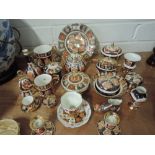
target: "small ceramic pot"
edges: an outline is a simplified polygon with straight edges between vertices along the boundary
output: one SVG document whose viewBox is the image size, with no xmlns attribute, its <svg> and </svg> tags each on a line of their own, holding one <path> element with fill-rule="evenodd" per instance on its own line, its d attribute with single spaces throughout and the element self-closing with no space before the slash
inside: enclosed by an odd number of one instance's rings
<svg viewBox="0 0 155 155">
<path fill-rule="evenodd" d="M 54 85 L 58 83 L 59 83 L 59 82 L 61 78 L 61 72 L 62 68 L 60 64 L 60 63 L 57 62 L 53 62 L 51 63 L 45 67 L 45 73 L 51 75 L 53 80 L 52 80 Z"/>
<path fill-rule="evenodd" d="M 46 131 L 45 126 L 45 120 L 42 118 L 44 117 L 38 116 L 34 117 L 30 122 L 30 126 L 31 130 L 35 132 L 35 133 L 39 135 L 43 135 L 45 132 Z"/>
<path fill-rule="evenodd" d="M 147 99 L 147 91 L 145 87 L 139 86 L 137 87 L 136 88 L 131 90 L 131 93 L 130 93 L 135 102 L 136 105 L 140 105 L 141 102 L 145 102 Z"/>
<path fill-rule="evenodd" d="M 136 63 L 139 61 L 141 61 L 141 56 L 135 53 L 127 53 L 125 54 L 124 55 L 124 67 L 128 69 L 134 69 L 136 67 Z"/>
<path fill-rule="evenodd" d="M 41 98 L 37 97 L 29 96 L 27 96 L 23 98 L 22 101 L 21 110 L 25 112 L 34 111 L 39 107 L 42 101 L 41 102 Z"/>
<path fill-rule="evenodd" d="M 34 80 L 34 83 L 36 87 L 39 91 L 47 91 L 47 90 L 52 88 L 52 79 L 51 75 L 47 74 L 40 74 L 42 75 L 38 75 Z"/>
<path fill-rule="evenodd" d="M 80 108 L 80 107 L 82 103 L 82 98 L 81 94 L 80 94 L 76 92 L 72 91 L 73 92 L 66 92 L 61 98 L 61 105 L 65 112 L 68 113 L 75 111 L 79 108 Z"/>
<path fill-rule="evenodd" d="M 85 63 L 82 59 L 81 55 L 77 54 L 71 54 L 67 57 L 65 65 L 65 68 L 67 72 L 74 71 L 84 71 L 85 67 Z"/>
<path fill-rule="evenodd" d="M 113 112 L 106 112 L 104 116 L 105 127 L 111 130 L 115 128 L 115 127 L 119 125 L 120 121 L 120 118 L 117 113 Z"/>
<path fill-rule="evenodd" d="M 42 45 L 35 47 L 33 51 L 37 58 L 42 59 L 46 58 L 51 56 L 52 52 L 51 53 L 52 49 L 52 46 L 48 45 Z"/>
</svg>

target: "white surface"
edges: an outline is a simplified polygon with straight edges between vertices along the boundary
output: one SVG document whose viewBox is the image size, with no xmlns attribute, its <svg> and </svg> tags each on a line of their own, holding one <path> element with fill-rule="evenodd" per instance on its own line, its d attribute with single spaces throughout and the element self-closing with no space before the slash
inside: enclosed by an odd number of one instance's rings
<svg viewBox="0 0 155 155">
<path fill-rule="evenodd" d="M 45 86 L 51 82 L 52 81 L 52 77 L 48 74 L 40 74 L 42 75 L 38 75 L 34 80 L 35 85 L 39 87 Z"/>
<path fill-rule="evenodd" d="M 133 62 L 137 62 L 141 60 L 141 56 L 135 53 L 126 53 L 124 56 L 124 58 L 128 60 Z"/>
<path fill-rule="evenodd" d="M 32 96 L 27 96 L 23 98 L 22 103 L 23 105 L 27 106 L 33 103 L 33 99 L 34 100 Z"/>
<path fill-rule="evenodd" d="M 120 20 L 96 19 L 97 20 L 91 19 L 66 19 L 68 20 L 62 19 L 28 19 L 23 19 L 19 20 L 15 19 L 11 21 L 12 25 L 18 28 L 21 32 L 21 41 L 23 46 L 29 48 L 34 47 L 38 45 L 45 44 L 51 44 L 54 42 L 57 44 L 60 31 L 68 24 L 77 23 L 83 23 L 88 25 L 93 31 L 98 39 L 101 46 L 102 47 L 104 46 L 102 45 L 110 44 L 114 41 L 116 44 L 122 48 L 124 53 L 127 52 L 135 52 L 148 51 L 152 51 L 152 49 L 155 45 L 155 20 L 130 20 L 128 19 L 124 20 L 118 19 Z"/>
<path fill-rule="evenodd" d="M 66 92 L 61 98 L 61 104 L 64 109 L 69 109 L 67 110 L 71 109 L 75 108 L 75 109 L 79 107 L 82 103 L 82 98 L 81 94 L 74 92 Z"/>
<path fill-rule="evenodd" d="M 49 45 L 41 45 L 36 47 L 35 47 L 33 51 L 35 52 L 33 53 L 40 54 L 46 53 L 52 50 L 52 47 Z"/>
</svg>

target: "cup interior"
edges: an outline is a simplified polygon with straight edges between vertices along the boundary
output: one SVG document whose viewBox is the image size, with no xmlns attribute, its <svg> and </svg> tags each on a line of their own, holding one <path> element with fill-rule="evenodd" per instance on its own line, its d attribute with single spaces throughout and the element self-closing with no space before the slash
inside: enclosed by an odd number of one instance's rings
<svg viewBox="0 0 155 155">
<path fill-rule="evenodd" d="M 108 113 L 105 115 L 105 122 L 111 125 L 117 125 L 119 122 L 119 116 L 115 113 L 111 112 L 113 113 L 106 112 Z"/>
<path fill-rule="evenodd" d="M 49 45 L 41 45 L 36 47 L 35 47 L 33 51 L 35 52 L 33 53 L 40 54 L 46 53 L 52 50 L 52 47 Z"/>
<path fill-rule="evenodd" d="M 135 88 L 137 89 L 136 90 L 141 94 L 146 94 L 147 92 L 147 91 L 144 87 L 140 86 L 139 86 Z"/>
<path fill-rule="evenodd" d="M 51 75 L 45 74 L 40 74 L 42 75 L 38 75 L 34 80 L 35 85 L 39 87 L 45 86 L 51 82 L 52 80 L 52 79 Z"/>
<path fill-rule="evenodd" d="M 137 62 L 141 60 L 141 56 L 135 53 L 126 53 L 124 56 L 124 58 L 128 60 L 133 62 Z"/>
<path fill-rule="evenodd" d="M 34 128 L 42 128 L 44 125 L 44 121 L 41 119 L 37 118 L 33 123 Z"/>
<path fill-rule="evenodd" d="M 61 104 L 64 109 L 69 109 L 67 110 L 71 109 L 75 109 L 79 107 L 82 103 L 82 98 L 81 94 L 80 94 L 76 92 L 68 92 L 64 94 L 61 98 Z"/>
<path fill-rule="evenodd" d="M 27 96 L 23 98 L 22 103 L 23 105 L 28 106 L 32 104 L 34 100 L 33 96 Z"/>
</svg>

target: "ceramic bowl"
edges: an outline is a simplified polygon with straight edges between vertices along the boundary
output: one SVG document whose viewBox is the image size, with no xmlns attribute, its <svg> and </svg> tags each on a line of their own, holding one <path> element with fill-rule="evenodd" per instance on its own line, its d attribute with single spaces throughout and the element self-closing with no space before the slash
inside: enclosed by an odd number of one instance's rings
<svg viewBox="0 0 155 155">
<path fill-rule="evenodd" d="M 124 60 L 125 58 L 124 63 L 124 67 L 130 69 L 134 69 L 136 66 L 136 62 L 141 61 L 141 56 L 135 53 L 127 53 L 125 54 L 124 55 Z"/>
<path fill-rule="evenodd" d="M 76 110 L 81 106 L 82 102 L 82 98 L 81 94 L 80 94 L 76 92 L 72 91 L 73 92 L 66 92 L 61 98 L 61 105 L 65 111 L 65 112 L 69 113 L 71 111 L 75 111 Z"/>
<path fill-rule="evenodd" d="M 112 76 L 109 74 L 110 75 L 101 76 L 97 79 L 96 84 L 96 88 L 101 92 L 105 94 L 107 94 L 111 96 L 114 95 L 119 92 L 120 88 L 120 83 L 118 78 L 114 76 Z"/>
<path fill-rule="evenodd" d="M 52 88 L 52 76 L 48 74 L 40 74 L 42 75 L 38 75 L 34 80 L 34 83 L 38 90 L 43 91 L 45 91 L 51 88 Z"/>
<path fill-rule="evenodd" d="M 48 45 L 42 45 L 35 47 L 33 51 L 37 58 L 42 58 L 43 59 L 51 56 L 52 52 L 52 46 Z"/>
</svg>

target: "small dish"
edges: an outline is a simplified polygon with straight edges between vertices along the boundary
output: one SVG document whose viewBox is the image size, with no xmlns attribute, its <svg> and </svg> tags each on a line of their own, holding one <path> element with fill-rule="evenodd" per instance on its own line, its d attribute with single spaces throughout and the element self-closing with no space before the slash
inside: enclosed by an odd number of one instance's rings
<svg viewBox="0 0 155 155">
<path fill-rule="evenodd" d="M 118 78 L 116 77 L 118 76 L 113 76 L 110 74 L 106 74 L 108 75 L 101 76 L 98 78 L 97 78 L 96 82 L 96 86 L 98 90 L 105 94 L 107 94 L 111 96 L 112 96 L 118 93 L 120 89 L 120 83 Z"/>
<path fill-rule="evenodd" d="M 97 79 L 95 79 L 93 83 L 95 91 L 96 91 L 96 93 L 104 97 L 107 97 L 114 98 L 122 96 L 125 92 L 126 93 L 128 86 L 127 88 L 127 84 L 125 80 L 121 77 L 119 77 L 120 84 L 120 88 L 118 92 L 116 90 L 116 93 L 111 94 L 107 93 L 109 94 L 102 92 L 104 91 L 99 91 L 101 90 L 97 88 L 99 87 L 95 86 L 97 85 L 96 82 L 97 84 Z"/>
</svg>

